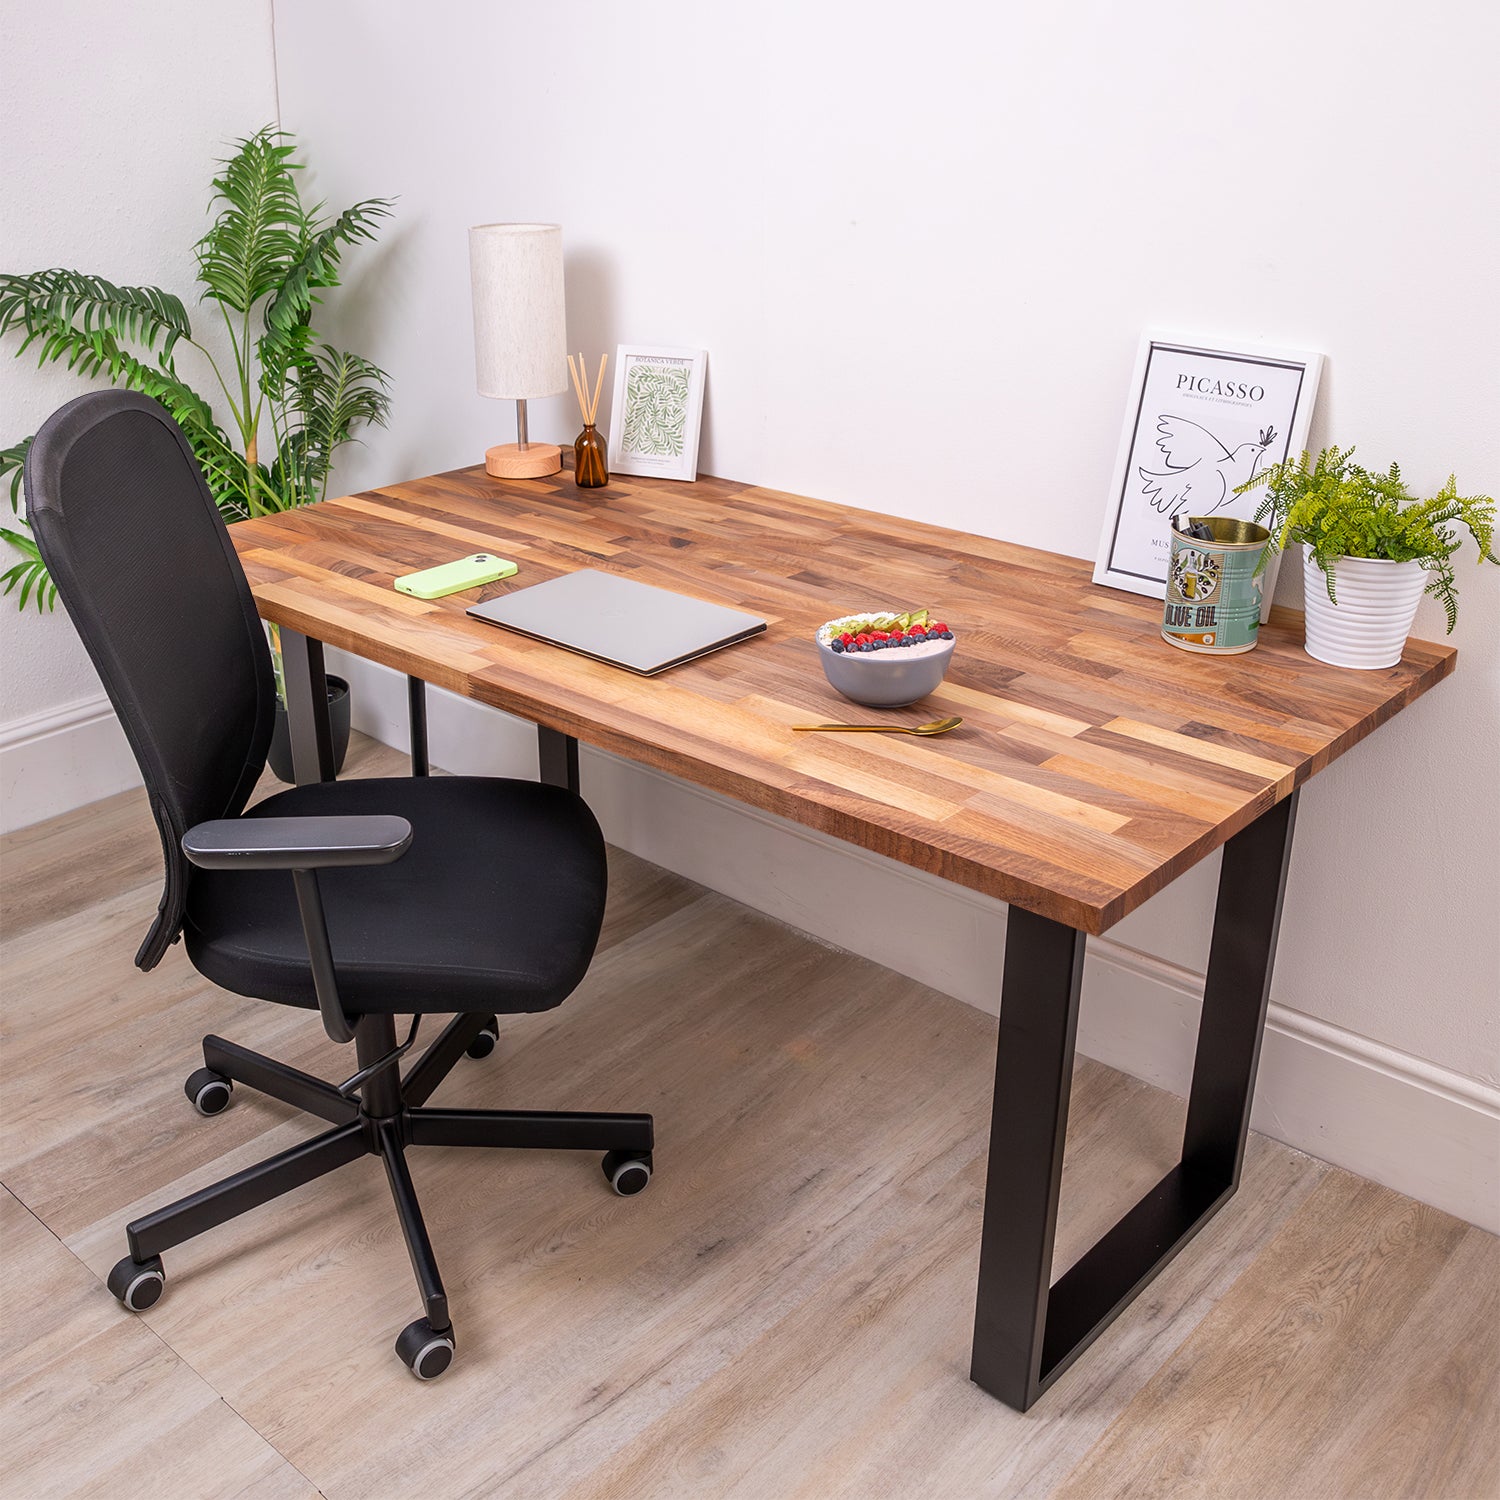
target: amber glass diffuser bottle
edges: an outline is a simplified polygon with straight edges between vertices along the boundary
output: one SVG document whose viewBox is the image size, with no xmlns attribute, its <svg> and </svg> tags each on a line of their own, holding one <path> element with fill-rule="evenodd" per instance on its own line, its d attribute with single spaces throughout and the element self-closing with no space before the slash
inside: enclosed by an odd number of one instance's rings
<svg viewBox="0 0 1500 1500">
<path fill-rule="evenodd" d="M 579 488 L 595 488 L 607 485 L 609 478 L 605 440 L 595 424 L 590 421 L 575 440 L 575 482 Z"/>
<path fill-rule="evenodd" d="M 597 412 L 608 355 L 604 355 L 591 394 L 583 355 L 578 355 L 575 369 L 574 356 L 569 354 L 568 363 L 585 426 L 574 443 L 575 462 L 574 477 L 578 488 L 595 488 L 607 485 L 609 477 L 605 439 L 596 426 Z"/>
</svg>

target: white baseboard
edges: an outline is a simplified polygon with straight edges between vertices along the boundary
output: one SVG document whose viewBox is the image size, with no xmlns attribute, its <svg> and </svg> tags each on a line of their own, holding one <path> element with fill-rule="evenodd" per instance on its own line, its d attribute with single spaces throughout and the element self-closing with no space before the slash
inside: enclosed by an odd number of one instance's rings
<svg viewBox="0 0 1500 1500">
<path fill-rule="evenodd" d="M 1495 1232 L 1500 1232 L 1500 1089 L 1272 1001 L 1269 1008 L 1252 1118 L 1255 1130 Z M 1203 991 L 1203 976 L 1105 939 L 1092 939 L 1079 1044 L 1084 1053 L 1181 1095 L 1189 1085 Z"/>
<path fill-rule="evenodd" d="M 0 832 L 9 832 L 141 784 L 141 778 L 123 732 L 105 695 L 98 695 L 11 722 L 0 728 Z"/>
<path fill-rule="evenodd" d="M 869 958 L 992 1014 L 997 1010 L 1005 927 L 1004 907 L 924 873 L 586 746 L 582 756 L 584 788 L 611 841 L 828 942 Z M 1274 1002 L 1270 1008 L 1253 1117 L 1255 1129 L 1489 1229 L 1500 1232 L 1500 1090 Z M 1203 975 L 1107 937 L 1090 941 L 1078 1045 L 1086 1055 L 1181 1094 L 1191 1074 Z M 107 699 L 100 695 L 0 727 L 0 831 L 11 831 L 139 784 L 139 773 Z M 467 774 L 534 776 L 537 746 L 531 726 L 437 690 L 429 690 L 429 731 L 436 763 Z M 330 667 L 352 679 L 355 727 L 393 746 L 407 743 L 405 681 L 396 673 L 330 651 Z"/>
<path fill-rule="evenodd" d="M 610 841 L 825 940 L 995 1014 L 1006 919 L 1002 905 L 926 874 L 586 746 L 581 757 L 583 788 Z M 1500 1090 L 1302 1013 L 1271 1004 L 1252 1124 L 1265 1134 L 1489 1229 L 1500 1231 Z M 1202 974 L 1107 938 L 1090 940 L 1078 1044 L 1084 1054 L 1181 1094 L 1190 1078 L 1203 985 Z M 437 690 L 428 690 L 433 761 L 459 773 L 534 776 L 537 764 L 532 727 Z M 396 747 L 407 744 L 406 691 L 399 675 L 330 652 L 330 666 L 354 681 L 354 725 Z"/>
</svg>

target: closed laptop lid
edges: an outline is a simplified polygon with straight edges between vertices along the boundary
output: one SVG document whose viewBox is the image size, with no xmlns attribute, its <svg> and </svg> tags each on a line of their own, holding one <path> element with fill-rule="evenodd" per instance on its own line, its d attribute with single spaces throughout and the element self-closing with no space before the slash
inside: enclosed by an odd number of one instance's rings
<svg viewBox="0 0 1500 1500">
<path fill-rule="evenodd" d="M 594 569 L 582 569 L 468 608 L 467 614 L 646 676 L 765 631 L 766 621 L 756 616 Z"/>
</svg>

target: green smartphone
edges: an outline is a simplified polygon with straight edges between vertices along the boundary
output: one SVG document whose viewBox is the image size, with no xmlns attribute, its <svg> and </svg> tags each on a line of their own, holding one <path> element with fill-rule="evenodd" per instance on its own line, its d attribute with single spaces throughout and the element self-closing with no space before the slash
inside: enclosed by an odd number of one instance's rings
<svg viewBox="0 0 1500 1500">
<path fill-rule="evenodd" d="M 449 563 L 395 578 L 394 583 L 396 590 L 424 600 L 436 599 L 464 590 L 481 586 L 515 574 L 519 570 L 515 563 L 490 553 L 477 553 Z"/>
</svg>

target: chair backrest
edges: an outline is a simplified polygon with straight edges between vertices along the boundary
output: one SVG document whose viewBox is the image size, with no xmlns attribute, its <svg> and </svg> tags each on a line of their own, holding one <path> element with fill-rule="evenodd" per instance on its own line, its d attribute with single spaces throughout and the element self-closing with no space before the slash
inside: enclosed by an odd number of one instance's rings
<svg viewBox="0 0 1500 1500">
<path fill-rule="evenodd" d="M 263 768 L 274 724 L 275 686 L 265 634 L 229 535 L 185 437 L 161 405 L 136 393 L 109 391 L 84 395 L 58 410 L 35 435 L 25 466 L 27 517 L 59 593 L 113 704 L 140 767 L 163 844 L 165 884 L 157 916 L 135 959 L 144 970 L 153 967 L 181 931 L 191 871 L 180 846 L 183 833 L 198 822 L 240 814 Z"/>
</svg>

